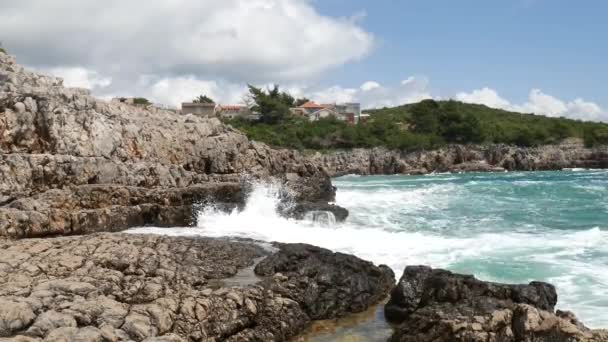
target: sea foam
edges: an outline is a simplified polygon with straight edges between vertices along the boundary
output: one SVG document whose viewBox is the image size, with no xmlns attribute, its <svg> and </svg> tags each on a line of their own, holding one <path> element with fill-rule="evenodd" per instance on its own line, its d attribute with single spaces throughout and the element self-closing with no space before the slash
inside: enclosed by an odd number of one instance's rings
<svg viewBox="0 0 608 342">
<path fill-rule="evenodd" d="M 201 235 L 213 237 L 244 237 L 268 242 L 307 243 L 342 252 L 353 254 L 376 263 L 389 265 L 399 277 L 405 266 L 423 264 L 475 275 L 484 280 L 518 283 L 539 280 L 549 281 L 557 286 L 559 297 L 558 307 L 574 311 L 587 324 L 593 327 L 608 327 L 608 243 L 608 232 L 599 227 L 577 230 L 555 229 L 542 218 L 548 212 L 540 207 L 545 196 L 549 204 L 560 203 L 545 193 L 534 204 L 525 199 L 505 201 L 501 194 L 508 198 L 519 195 L 513 192 L 516 184 L 506 185 L 503 178 L 494 182 L 485 175 L 479 176 L 461 175 L 465 178 L 434 181 L 434 177 L 424 177 L 429 183 L 421 183 L 417 179 L 392 177 L 385 183 L 388 177 L 346 177 L 335 182 L 338 187 L 336 203 L 349 209 L 350 215 L 346 222 L 329 225 L 325 222 L 300 221 L 284 218 L 277 213 L 281 189 L 275 184 L 257 184 L 252 187 L 244 209 L 226 213 L 210 207 L 199 211 L 197 228 L 142 228 L 131 231 L 175 235 Z M 510 182 L 519 181 L 539 182 L 539 178 L 528 179 L 525 173 L 514 179 L 501 174 L 490 176 L 508 178 Z M 574 207 L 566 199 L 565 208 Z M 549 182 L 539 186 L 551 187 Z M 518 215 L 532 215 L 521 219 Z"/>
</svg>

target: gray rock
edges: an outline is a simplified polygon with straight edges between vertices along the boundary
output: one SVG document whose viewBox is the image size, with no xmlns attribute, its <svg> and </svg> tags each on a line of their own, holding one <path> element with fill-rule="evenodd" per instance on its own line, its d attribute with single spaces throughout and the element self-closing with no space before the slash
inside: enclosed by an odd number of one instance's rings
<svg viewBox="0 0 608 342">
<path fill-rule="evenodd" d="M 150 224 L 161 226 L 181 226 L 194 224 L 197 206 L 212 203 L 229 211 L 243 205 L 248 188 L 242 184 L 247 181 L 276 179 L 287 187 L 285 201 L 328 202 L 334 200 L 335 192 L 327 172 L 298 152 L 272 149 L 263 144 L 249 141 L 246 136 L 212 118 L 187 117 L 154 107 L 144 108 L 118 103 L 109 103 L 92 97 L 87 89 L 63 88 L 61 79 L 36 74 L 18 66 L 13 57 L 0 53 L 0 73 L 6 81 L 0 84 L 0 236 L 19 237 L 34 237 L 122 230 L 129 227 Z"/>
<path fill-rule="evenodd" d="M 381 148 L 367 149 L 357 149 L 323 154 L 318 153 L 310 157 L 313 162 L 321 166 L 332 176 L 338 176 L 348 174 L 370 175 L 377 174 L 422 174 L 434 172 L 498 172 L 506 170 L 513 171 L 558 170 L 566 168 L 608 168 L 608 146 L 601 146 L 593 148 L 585 148 L 581 141 L 570 139 L 558 145 L 551 145 L 536 147 L 519 147 L 500 144 L 479 146 L 475 145 L 452 145 L 436 150 L 408 152 Z"/>
<path fill-rule="evenodd" d="M 24 103 L 20 102 L 16 102 L 13 107 L 17 115 L 18 114 L 22 114 L 26 111 L 26 107 Z"/>
<path fill-rule="evenodd" d="M 355 257 L 301 245 L 284 245 L 281 252 L 266 263 L 265 269 L 281 267 L 277 262 L 296 252 L 301 258 L 280 265 L 293 269 L 308 270 L 304 273 L 290 273 L 291 284 L 277 285 L 272 277 L 247 285 L 224 287 L 221 280 L 236 275 L 240 269 L 251 267 L 256 260 L 270 252 L 251 242 L 234 242 L 221 239 L 173 237 L 102 233 L 89 235 L 44 239 L 0 240 L 0 321 L 0 338 L 5 337 L 13 341 L 43 340 L 54 341 L 201 341 L 246 341 L 287 340 L 304 330 L 311 320 L 319 317 L 336 318 L 365 308 L 384 297 L 393 281 L 392 274 L 385 267 L 376 267 Z M 316 294 L 307 294 L 303 283 L 319 290 Z M 7 284 L 21 289 L 5 295 Z M 337 280 L 333 284 L 327 277 Z M 311 276 L 316 271 L 320 277 Z"/>
<path fill-rule="evenodd" d="M 433 269 L 423 266 L 408 266 L 405 270 L 397 286 L 391 293 L 391 297 L 385 308 L 386 317 L 397 326 L 390 341 L 449 341 L 510 342 L 521 341 L 538 342 L 605 341 L 608 337 L 608 333 L 604 331 L 593 331 L 585 327 L 570 313 L 552 313 L 557 300 L 554 287 L 548 283 L 534 282 L 527 285 L 511 285 L 479 281 L 472 276 L 456 274 L 443 270 Z"/>
<path fill-rule="evenodd" d="M 10 336 L 26 327 L 37 318 L 31 306 L 26 302 L 12 300 L 10 297 L 0 297 L 0 337 Z"/>
</svg>

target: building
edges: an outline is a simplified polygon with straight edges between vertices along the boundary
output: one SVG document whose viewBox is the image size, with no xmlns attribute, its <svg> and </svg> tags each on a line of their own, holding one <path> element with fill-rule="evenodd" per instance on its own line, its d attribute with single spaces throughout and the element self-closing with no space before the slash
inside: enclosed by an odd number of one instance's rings
<svg viewBox="0 0 608 342">
<path fill-rule="evenodd" d="M 216 109 L 216 115 L 223 118 L 229 119 L 233 119 L 239 117 L 248 118 L 252 113 L 250 109 L 246 106 L 242 105 L 219 105 Z"/>
<path fill-rule="evenodd" d="M 182 108 L 181 113 L 185 115 L 188 114 L 192 114 L 197 116 L 206 117 L 212 117 L 216 116 L 216 103 L 182 103 Z"/>
<path fill-rule="evenodd" d="M 340 120 L 346 121 L 353 124 L 358 122 L 361 114 L 360 103 L 328 104 L 318 104 L 312 101 L 310 101 L 297 107 L 291 108 L 292 114 L 306 117 L 311 121 L 315 121 L 326 117 L 333 116 Z"/>
</svg>

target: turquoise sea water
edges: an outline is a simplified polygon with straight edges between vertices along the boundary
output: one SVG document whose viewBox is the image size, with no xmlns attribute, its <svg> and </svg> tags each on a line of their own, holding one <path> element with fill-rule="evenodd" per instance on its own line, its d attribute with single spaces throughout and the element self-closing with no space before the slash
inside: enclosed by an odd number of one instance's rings
<svg viewBox="0 0 608 342">
<path fill-rule="evenodd" d="M 423 263 L 447 268 L 454 271 L 474 274 L 482 279 L 515 283 L 543 280 L 557 285 L 560 307 L 572 310 L 592 326 L 608 328 L 608 171 L 582 171 L 476 174 L 445 174 L 413 177 L 405 176 L 362 177 L 347 176 L 334 181 L 339 190 L 338 202 L 351 210 L 350 224 L 376 228 L 396 233 L 405 232 L 420 234 L 420 239 L 412 246 L 414 250 L 408 263 Z"/>
<path fill-rule="evenodd" d="M 334 184 L 338 189 L 336 203 L 350 210 L 350 216 L 345 223 L 330 226 L 319 223 L 288 220 L 277 215 L 278 191 L 274 184 L 261 184 L 253 188 L 244 211 L 227 214 L 209 208 L 199 213 L 198 227 L 167 229 L 144 228 L 133 231 L 183 235 L 229 236 L 247 237 L 266 241 L 303 242 L 357 255 L 376 263 L 389 265 L 399 278 L 405 266 L 423 264 L 475 275 L 484 280 L 514 283 L 526 283 L 533 280 L 548 281 L 557 287 L 559 299 L 558 308 L 574 311 L 588 326 L 608 328 L 608 171 L 578 170 L 556 172 L 444 174 L 421 176 L 347 176 L 335 179 Z"/>
</svg>

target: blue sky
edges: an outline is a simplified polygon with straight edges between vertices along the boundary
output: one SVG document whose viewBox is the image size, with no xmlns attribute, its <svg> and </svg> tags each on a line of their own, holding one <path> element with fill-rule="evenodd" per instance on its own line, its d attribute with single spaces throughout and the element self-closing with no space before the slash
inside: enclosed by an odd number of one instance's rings
<svg viewBox="0 0 608 342">
<path fill-rule="evenodd" d="M 571 98 L 579 96 L 598 103 L 604 108 L 608 107 L 607 89 L 608 79 L 608 1 L 521 0 L 507 1 L 469 0 L 465 1 L 327 0 L 314 1 L 321 13 L 336 16 L 366 14 L 358 23 L 377 38 L 376 46 L 367 58 L 334 71 L 331 77 L 355 84 L 366 81 L 371 77 L 383 84 L 397 83 L 406 75 L 424 75 L 430 78 L 433 92 L 447 96 L 463 90 L 470 90 L 486 86 L 494 88 L 503 96 L 515 102 L 524 102 L 531 88 L 538 88 L 560 98 Z"/>
<path fill-rule="evenodd" d="M 445 99 L 449 98 L 516 111 L 591 120 L 608 121 L 607 67 L 608 1 L 524 0 L 442 0 L 171 0 L 53 0 L 0 1 L 0 42 L 27 67 L 64 77 L 66 85 L 90 88 L 98 96 L 106 98 L 117 96 L 145 96 L 156 102 L 174 106 L 203 93 L 224 104 L 242 102 L 247 83 L 263 86 L 277 82 L 296 96 L 305 96 L 320 102 L 361 102 L 364 107 L 394 106 L 427 98 Z"/>
</svg>

